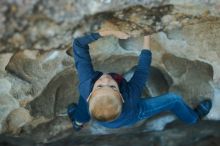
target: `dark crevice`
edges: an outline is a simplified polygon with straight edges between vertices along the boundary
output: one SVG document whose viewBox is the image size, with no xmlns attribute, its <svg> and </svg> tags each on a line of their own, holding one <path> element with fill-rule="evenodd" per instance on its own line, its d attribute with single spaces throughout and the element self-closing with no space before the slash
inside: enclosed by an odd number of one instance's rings
<svg viewBox="0 0 220 146">
<path fill-rule="evenodd" d="M 151 66 L 153 67 L 150 67 L 148 79 L 147 78 L 146 85 L 142 93 L 142 97 L 147 97 L 158 96 L 169 91 L 169 87 L 170 87 L 168 83 L 167 78 L 171 78 L 166 74 L 165 76 L 158 68 Z M 129 81 L 131 77 L 132 77 L 136 67 L 133 67 L 131 70 L 124 74 L 124 77 Z M 167 76 L 169 77 L 164 77 Z"/>
</svg>

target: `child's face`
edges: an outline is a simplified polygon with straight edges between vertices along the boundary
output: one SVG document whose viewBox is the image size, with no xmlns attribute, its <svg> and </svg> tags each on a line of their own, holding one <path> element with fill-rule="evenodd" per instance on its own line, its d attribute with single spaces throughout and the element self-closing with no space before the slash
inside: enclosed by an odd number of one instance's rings
<svg viewBox="0 0 220 146">
<path fill-rule="evenodd" d="M 95 83 L 93 89 L 93 91 L 98 89 L 107 88 L 112 89 L 110 90 L 115 91 L 119 92 L 119 88 L 117 83 L 111 76 L 107 74 L 103 74 Z"/>
<path fill-rule="evenodd" d="M 100 96 L 104 94 L 111 95 L 116 95 L 123 100 L 122 96 L 121 96 L 117 82 L 109 75 L 107 74 L 103 74 L 95 83 L 93 87 L 92 94 L 97 96 L 101 95 Z"/>
</svg>

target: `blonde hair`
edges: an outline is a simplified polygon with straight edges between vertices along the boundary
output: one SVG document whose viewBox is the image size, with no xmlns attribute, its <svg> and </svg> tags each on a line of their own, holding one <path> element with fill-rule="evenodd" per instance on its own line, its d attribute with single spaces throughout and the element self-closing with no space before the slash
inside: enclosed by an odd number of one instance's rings
<svg viewBox="0 0 220 146">
<path fill-rule="evenodd" d="M 91 97 L 91 99 L 89 101 L 89 110 L 91 117 L 98 121 L 103 121 L 101 122 L 107 121 L 111 121 L 117 118 L 120 114 L 122 110 L 122 100 L 121 102 L 120 97 L 117 97 L 113 95 L 107 95 L 103 96 L 97 96 Z"/>
</svg>

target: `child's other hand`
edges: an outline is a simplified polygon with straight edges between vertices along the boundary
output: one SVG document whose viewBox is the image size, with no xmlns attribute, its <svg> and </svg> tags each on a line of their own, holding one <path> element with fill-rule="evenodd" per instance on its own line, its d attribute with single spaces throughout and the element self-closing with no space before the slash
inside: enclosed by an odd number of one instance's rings
<svg viewBox="0 0 220 146">
<path fill-rule="evenodd" d="M 99 33 L 101 36 L 107 36 L 112 35 L 120 39 L 127 39 L 131 36 L 130 35 L 122 31 L 112 30 L 100 30 Z"/>
</svg>

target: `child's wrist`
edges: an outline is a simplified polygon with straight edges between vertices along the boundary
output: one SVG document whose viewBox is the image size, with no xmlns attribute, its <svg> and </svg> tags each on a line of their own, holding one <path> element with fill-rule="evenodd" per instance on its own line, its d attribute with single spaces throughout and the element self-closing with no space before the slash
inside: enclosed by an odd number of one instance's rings
<svg viewBox="0 0 220 146">
<path fill-rule="evenodd" d="M 144 39 L 143 48 L 150 48 L 150 36 L 144 36 Z"/>
<path fill-rule="evenodd" d="M 102 37 L 111 35 L 112 34 L 108 31 L 103 31 L 105 30 L 101 31 L 103 30 L 99 31 L 100 36 L 102 36 Z"/>
<path fill-rule="evenodd" d="M 144 48 L 141 50 L 147 50 L 151 51 L 151 49 L 149 48 Z"/>
</svg>

